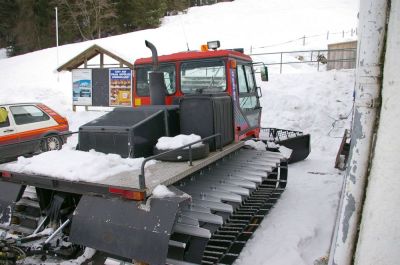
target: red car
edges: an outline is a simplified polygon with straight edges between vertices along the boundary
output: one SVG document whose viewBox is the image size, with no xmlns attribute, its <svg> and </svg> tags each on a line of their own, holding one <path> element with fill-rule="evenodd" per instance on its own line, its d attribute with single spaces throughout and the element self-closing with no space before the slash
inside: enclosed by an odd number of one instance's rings
<svg viewBox="0 0 400 265">
<path fill-rule="evenodd" d="M 66 141 L 66 136 L 62 135 L 68 132 L 69 128 L 68 121 L 57 113 L 45 105 L 40 103 L 21 103 L 17 104 L 10 104 L 0 105 L 0 162 L 11 160 L 19 156 L 32 154 L 41 151 L 59 150 Z"/>
</svg>

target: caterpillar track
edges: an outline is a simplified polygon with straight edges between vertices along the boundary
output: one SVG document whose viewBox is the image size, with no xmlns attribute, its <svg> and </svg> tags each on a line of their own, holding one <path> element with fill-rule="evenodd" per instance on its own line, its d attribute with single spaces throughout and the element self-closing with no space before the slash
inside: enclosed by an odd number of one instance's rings
<svg viewBox="0 0 400 265">
<path fill-rule="evenodd" d="M 213 166 L 176 184 L 175 187 L 191 195 L 192 203 L 180 211 L 174 229 L 175 233 L 170 238 L 176 243 L 170 248 L 169 257 L 174 259 L 181 260 L 197 264 L 232 264 L 239 255 L 244 246 L 254 233 L 270 210 L 275 204 L 285 189 L 287 180 L 287 163 L 279 153 L 244 149 L 240 150 L 218 162 Z"/>
</svg>

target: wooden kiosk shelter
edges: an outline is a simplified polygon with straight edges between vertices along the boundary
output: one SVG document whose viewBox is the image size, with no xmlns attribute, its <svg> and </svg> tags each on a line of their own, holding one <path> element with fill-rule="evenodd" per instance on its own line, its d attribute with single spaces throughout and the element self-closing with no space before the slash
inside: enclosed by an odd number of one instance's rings
<svg viewBox="0 0 400 265">
<path fill-rule="evenodd" d="M 90 68 L 90 66 L 97 66 L 100 68 L 107 68 L 111 66 L 113 67 L 117 66 L 122 67 L 127 67 L 133 70 L 133 64 L 129 62 L 117 55 L 107 50 L 96 44 L 93 45 L 71 59 L 67 62 L 60 66 L 57 70 L 58 72 L 65 71 L 71 71 L 80 67 L 83 65 L 84 68 Z M 117 64 L 104 64 L 104 55 L 108 56 L 115 60 L 120 63 Z M 95 64 L 91 65 L 87 63 L 96 56 L 100 56 L 100 64 L 96 65 Z"/>
<path fill-rule="evenodd" d="M 132 88 L 133 64 L 108 50 L 96 44 L 88 48 L 57 68 L 57 71 L 72 71 L 72 77 L 73 110 L 76 111 L 76 106 L 84 106 L 87 111 L 89 106 L 102 106 L 106 107 L 113 106 L 132 106 Z"/>
</svg>

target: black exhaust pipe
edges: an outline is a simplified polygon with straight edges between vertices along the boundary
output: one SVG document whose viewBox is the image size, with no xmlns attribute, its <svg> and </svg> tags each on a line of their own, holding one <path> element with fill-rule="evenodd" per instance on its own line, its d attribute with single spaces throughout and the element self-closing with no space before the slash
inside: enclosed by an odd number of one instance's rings
<svg viewBox="0 0 400 265">
<path fill-rule="evenodd" d="M 146 47 L 147 47 L 151 50 L 152 54 L 153 67 L 153 71 L 158 71 L 159 66 L 158 61 L 158 55 L 156 47 L 150 42 L 146 40 L 145 39 L 145 43 Z"/>
<path fill-rule="evenodd" d="M 159 68 L 158 55 L 156 47 L 150 42 L 146 40 L 145 41 L 145 45 L 150 49 L 152 53 L 153 70 L 154 71 L 149 73 L 149 89 L 151 104 L 154 105 L 165 105 L 166 86 L 165 84 L 164 73 L 159 71 Z"/>
</svg>

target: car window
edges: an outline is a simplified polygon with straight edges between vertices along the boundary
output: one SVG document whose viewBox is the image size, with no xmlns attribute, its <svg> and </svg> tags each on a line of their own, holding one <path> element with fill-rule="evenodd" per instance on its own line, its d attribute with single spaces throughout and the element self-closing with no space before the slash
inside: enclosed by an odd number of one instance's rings
<svg viewBox="0 0 400 265">
<path fill-rule="evenodd" d="M 0 128 L 9 127 L 10 125 L 9 119 L 8 117 L 8 113 L 6 109 L 4 108 L 0 108 Z"/>
<path fill-rule="evenodd" d="M 50 119 L 49 116 L 42 111 L 38 108 L 34 106 L 30 105 L 27 105 L 23 106 L 14 106 L 10 107 L 10 110 L 13 115 L 15 123 L 18 125 L 20 125 L 38 122 L 45 121 Z"/>
</svg>

